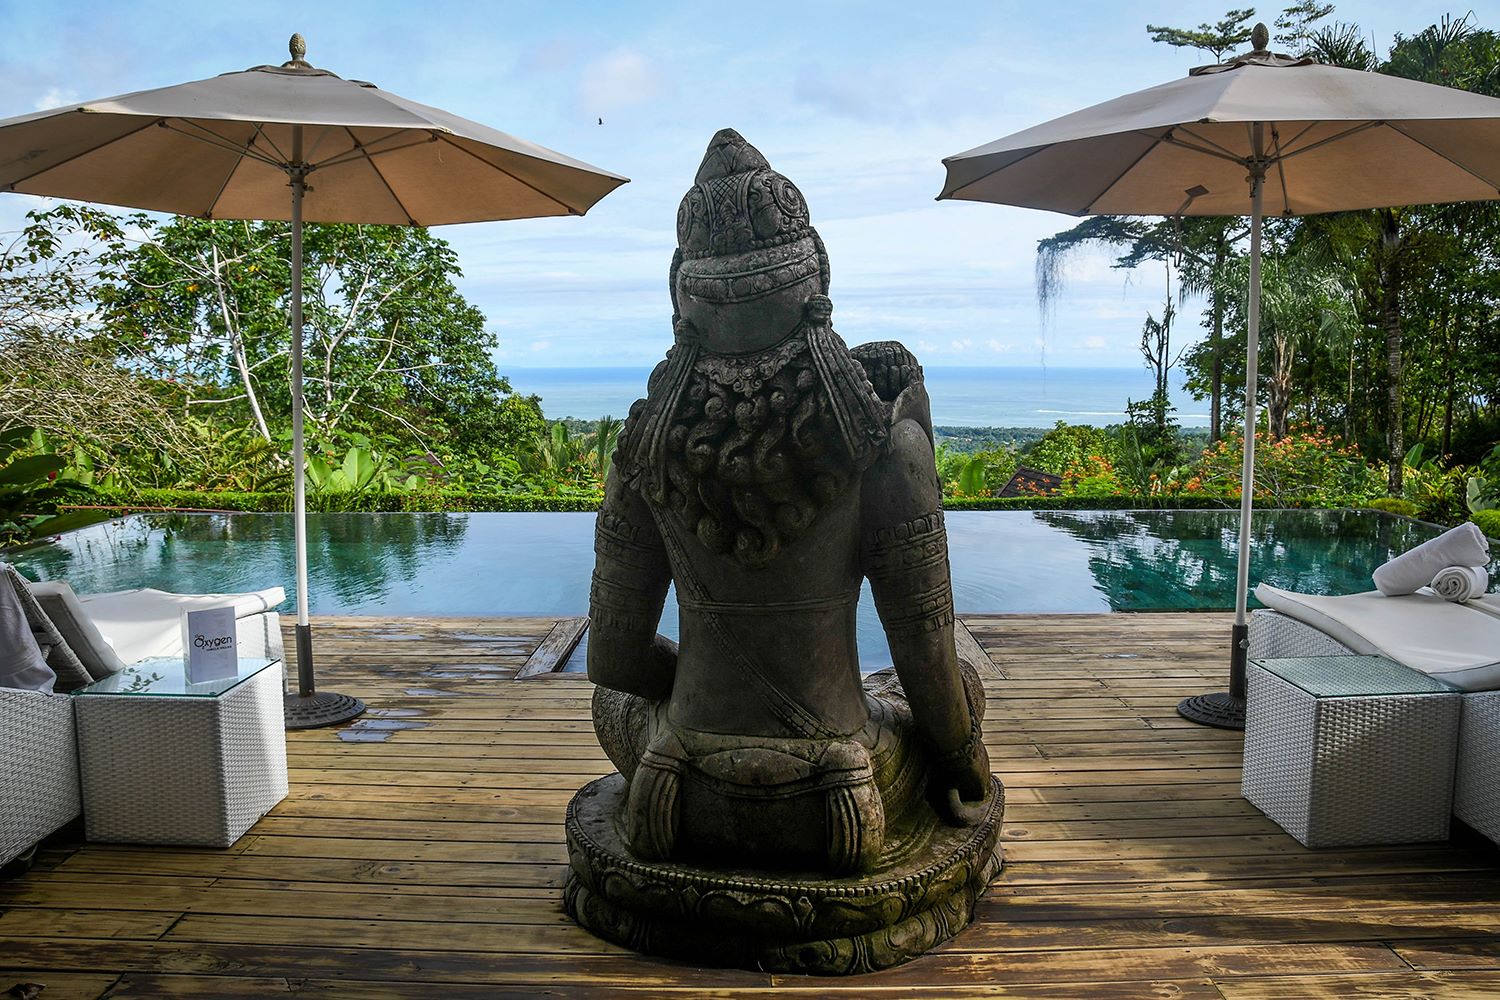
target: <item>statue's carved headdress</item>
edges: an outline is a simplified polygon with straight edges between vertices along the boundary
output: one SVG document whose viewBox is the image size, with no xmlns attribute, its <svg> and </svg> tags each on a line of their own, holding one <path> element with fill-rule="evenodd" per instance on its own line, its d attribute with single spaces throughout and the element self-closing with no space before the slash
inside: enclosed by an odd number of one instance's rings
<svg viewBox="0 0 1500 1000">
<path fill-rule="evenodd" d="M 828 257 L 799 191 L 737 133 L 726 128 L 715 135 L 678 215 L 679 246 L 672 263 L 674 313 L 679 285 L 696 299 L 755 310 L 755 301 L 818 277 L 817 291 L 808 295 L 802 321 L 775 344 L 751 354 L 718 354 L 706 348 L 691 323 L 677 321 L 673 348 L 651 376 L 647 397 L 634 405 L 620 438 L 614 466 L 657 509 L 671 513 L 708 548 L 752 567 L 767 564 L 875 459 L 885 444 L 889 417 L 861 366 L 829 326 Z"/>
<path fill-rule="evenodd" d="M 696 298 L 723 303 L 752 301 L 818 274 L 821 293 L 827 294 L 829 283 L 828 259 L 823 243 L 810 222 L 807 204 L 793 182 L 771 168 L 763 155 L 731 128 L 715 134 L 691 187 L 680 203 L 677 219 L 678 250 L 674 256 L 670 283 L 675 314 L 679 282 Z"/>
</svg>

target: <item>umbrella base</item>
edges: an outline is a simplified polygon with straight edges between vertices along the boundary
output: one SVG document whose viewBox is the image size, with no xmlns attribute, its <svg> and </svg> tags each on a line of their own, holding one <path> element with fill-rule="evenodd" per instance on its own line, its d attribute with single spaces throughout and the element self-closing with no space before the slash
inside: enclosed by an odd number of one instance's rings
<svg viewBox="0 0 1500 1000">
<path fill-rule="evenodd" d="M 1224 692 L 1194 696 L 1182 700 L 1177 707 L 1178 714 L 1192 722 L 1224 729 L 1243 730 L 1245 726 L 1245 700 Z"/>
<path fill-rule="evenodd" d="M 316 692 L 306 697 L 295 694 L 286 694 L 284 700 L 284 712 L 285 726 L 289 730 L 317 728 L 337 724 L 356 717 L 365 712 L 366 706 L 361 700 L 350 696 L 329 692 Z"/>
</svg>

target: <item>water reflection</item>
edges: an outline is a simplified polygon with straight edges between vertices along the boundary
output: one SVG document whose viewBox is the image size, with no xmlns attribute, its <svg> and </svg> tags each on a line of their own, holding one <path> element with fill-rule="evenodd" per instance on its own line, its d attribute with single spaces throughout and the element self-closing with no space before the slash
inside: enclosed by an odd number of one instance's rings
<svg viewBox="0 0 1500 1000">
<path fill-rule="evenodd" d="M 1036 517 L 1087 546 L 1089 571 L 1112 611 L 1189 609 L 1220 610 L 1233 608 L 1238 546 L 1238 513 L 1234 511 L 1038 511 Z M 1372 589 L 1370 574 L 1379 564 L 1437 534 L 1434 526 L 1386 515 L 1344 510 L 1273 510 L 1254 513 L 1251 534 L 1251 585 L 1264 582 L 1289 590 L 1315 594 L 1351 593 Z"/>
<path fill-rule="evenodd" d="M 295 592 L 292 517 L 281 514 L 223 514 L 177 515 L 146 514 L 129 517 L 59 536 L 56 540 L 22 550 L 13 557 L 21 571 L 34 579 L 64 579 L 82 593 L 148 587 L 191 593 L 239 592 L 281 584 L 291 597 Z M 383 609 L 463 546 L 467 530 L 466 518 L 451 514 L 355 515 L 308 515 L 310 593 L 314 613 L 356 613 L 359 608 Z"/>
<path fill-rule="evenodd" d="M 449 514 L 309 514 L 310 604 L 314 614 L 417 615 L 581 615 L 587 612 L 594 514 L 580 513 Z M 1123 610 L 1227 609 L 1233 605 L 1237 511 L 952 512 L 948 517 L 955 603 L 960 612 L 1067 612 Z M 293 520 L 286 514 L 180 515 L 140 515 L 86 528 L 9 556 L 32 579 L 65 579 L 82 593 L 149 587 L 198 593 L 254 590 L 278 584 L 294 595 Z M 1311 593 L 1347 593 L 1371 589 L 1369 573 L 1384 560 L 1438 533 L 1435 527 L 1384 514 L 1346 511 L 1263 511 L 1255 513 L 1251 580 Z M 889 663 L 889 654 L 866 587 L 858 609 L 861 662 L 871 669 Z M 661 631 L 676 636 L 676 605 L 670 594 Z"/>
</svg>

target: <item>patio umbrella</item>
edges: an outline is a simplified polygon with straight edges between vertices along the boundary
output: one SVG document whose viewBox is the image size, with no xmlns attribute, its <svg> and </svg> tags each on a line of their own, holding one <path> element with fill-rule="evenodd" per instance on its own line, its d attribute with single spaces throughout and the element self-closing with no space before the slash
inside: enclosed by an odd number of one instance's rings
<svg viewBox="0 0 1500 1000">
<path fill-rule="evenodd" d="M 1185 78 L 1099 104 L 945 159 L 947 180 L 939 199 L 962 199 L 1048 209 L 1071 214 L 1251 216 L 1245 428 L 1237 576 L 1229 691 L 1185 699 L 1178 712 L 1195 722 L 1243 729 L 1249 559 L 1260 298 L 1260 251 L 1262 214 L 1300 215 L 1404 205 L 1500 198 L 1500 100 L 1391 76 L 1332 67 L 1269 52 L 1266 26 L 1255 26 L 1251 52 L 1228 62 L 1195 69 Z"/>
<path fill-rule="evenodd" d="M 481 125 L 309 65 L 302 36 L 292 35 L 288 62 L 0 121 L 0 189 L 216 219 L 290 220 L 292 227 L 292 285 L 291 294 L 293 447 L 299 691 L 287 697 L 287 727 L 306 728 L 343 721 L 364 711 L 359 699 L 315 690 L 308 600 L 302 372 L 302 234 L 304 222 L 430 225 L 582 214 L 627 179 Z"/>
</svg>

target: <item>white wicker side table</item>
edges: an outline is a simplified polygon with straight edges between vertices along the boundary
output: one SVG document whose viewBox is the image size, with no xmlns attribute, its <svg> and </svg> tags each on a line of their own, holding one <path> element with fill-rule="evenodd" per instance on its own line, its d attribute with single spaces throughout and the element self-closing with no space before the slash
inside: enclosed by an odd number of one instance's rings
<svg viewBox="0 0 1500 1000">
<path fill-rule="evenodd" d="M 1306 847 L 1409 843 L 1447 839 L 1448 834 L 1461 703 L 1460 693 L 1441 682 L 1380 656 L 1351 655 L 1250 660 L 1247 672 L 1247 702 L 1242 795 Z"/>
<path fill-rule="evenodd" d="M 74 693 L 86 835 L 90 841 L 228 847 L 288 793 L 281 662 L 272 658 L 241 659 L 237 676 L 203 683 L 188 684 L 181 657 L 149 659 Z"/>
</svg>

